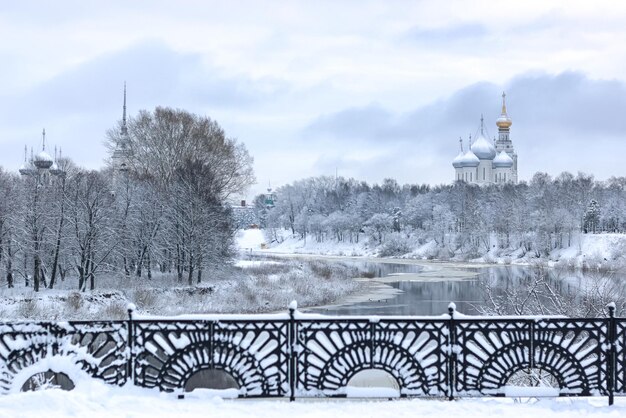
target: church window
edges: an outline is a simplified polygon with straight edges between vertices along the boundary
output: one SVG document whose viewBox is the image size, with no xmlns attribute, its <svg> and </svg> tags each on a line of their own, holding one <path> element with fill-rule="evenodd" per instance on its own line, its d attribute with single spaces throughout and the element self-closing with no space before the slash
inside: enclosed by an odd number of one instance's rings
<svg viewBox="0 0 626 418">
<path fill-rule="evenodd" d="M 483 180 L 487 179 L 486 178 L 486 174 L 484 173 L 486 173 L 486 169 L 487 168 L 483 167 Z"/>
</svg>

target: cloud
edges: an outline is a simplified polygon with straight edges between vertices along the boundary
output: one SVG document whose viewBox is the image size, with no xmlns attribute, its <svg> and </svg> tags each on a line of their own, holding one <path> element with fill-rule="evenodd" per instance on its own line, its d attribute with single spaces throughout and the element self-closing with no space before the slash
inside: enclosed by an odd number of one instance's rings
<svg viewBox="0 0 626 418">
<path fill-rule="evenodd" d="M 580 73 L 574 72 L 565 72 L 558 75 L 533 74 L 518 76 L 511 81 L 509 90 L 511 97 L 515 97 L 516 114 L 527 124 L 545 129 L 562 129 L 564 133 L 578 137 L 585 135 L 601 135 L 618 136 L 626 132 L 626 119 L 622 117 L 623 110 L 626 106 L 626 86 L 623 82 L 615 80 L 593 80 Z"/>
<path fill-rule="evenodd" d="M 305 136 L 329 135 L 333 137 L 345 137 L 354 139 L 375 140 L 381 137 L 387 136 L 388 131 L 393 128 L 394 123 L 392 114 L 377 104 L 373 104 L 363 107 L 349 108 L 336 113 L 321 116 L 307 127 L 305 131 Z"/>
<path fill-rule="evenodd" d="M 177 52 L 158 42 L 144 42 L 121 51 L 102 55 L 55 76 L 12 99 L 8 117 L 26 117 L 34 111 L 47 112 L 51 114 L 63 114 L 69 112 L 101 111 L 105 108 L 119 107 L 123 80 L 128 82 L 131 102 L 145 104 L 151 103 L 165 105 L 183 100 L 206 105 L 233 106 L 244 106 L 285 90 L 286 86 L 281 81 L 268 79 L 258 80 L 221 74 L 217 69 L 205 64 L 202 56 Z"/>
<path fill-rule="evenodd" d="M 464 136 L 476 131 L 481 114 L 492 115 L 499 109 L 499 87 L 490 83 L 478 83 L 460 90 L 447 99 L 436 101 L 428 105 L 403 113 L 395 113 L 378 105 L 350 108 L 335 113 L 320 116 L 305 128 L 305 136 L 310 137 L 320 136 L 348 140 L 363 144 L 376 144 L 383 140 L 388 145 L 409 142 L 424 144 L 440 143 L 442 138 Z"/>
<path fill-rule="evenodd" d="M 434 28 L 413 27 L 403 35 L 406 40 L 422 43 L 445 43 L 463 41 L 465 42 L 483 39 L 488 35 L 488 30 L 483 24 L 477 23 L 466 23 L 446 27 Z"/>
<path fill-rule="evenodd" d="M 94 168 L 101 166 L 106 153 L 102 143 L 107 129 L 113 126 L 121 116 L 123 81 L 128 82 L 128 109 L 131 116 L 140 109 L 151 109 L 158 105 L 184 108 L 197 113 L 204 113 L 209 108 L 229 109 L 235 108 L 239 111 L 275 98 L 288 90 L 289 86 L 281 80 L 267 78 L 257 79 L 225 73 L 207 63 L 204 56 L 174 51 L 161 42 L 146 41 L 117 52 L 103 54 L 92 60 L 81 63 L 36 85 L 32 85 L 26 90 L 0 93 L 0 141 L 7 150 L 0 158 L 0 164 L 10 168 L 18 165 L 22 158 L 16 158 L 25 144 L 39 146 L 41 127 L 46 127 L 51 141 L 63 147 L 67 155 L 71 157 L 79 164 Z"/>
<path fill-rule="evenodd" d="M 453 173 L 450 163 L 458 149 L 458 138 L 463 136 L 466 147 L 469 134 L 475 135 L 480 127 L 480 114 L 484 114 L 486 134 L 492 139 L 497 134 L 496 119 L 500 113 L 502 90 L 506 90 L 508 110 L 513 120 L 511 136 L 519 156 L 522 177 L 530 177 L 535 171 L 547 171 L 554 174 L 564 171 L 583 171 L 594 173 L 600 178 L 623 174 L 618 160 L 613 156 L 626 154 L 626 120 L 622 114 L 626 106 L 626 84 L 616 80 L 595 80 L 576 72 L 566 72 L 555 75 L 540 73 L 525 74 L 513 78 L 505 86 L 484 82 L 470 85 L 445 98 L 407 112 L 394 112 L 378 105 L 361 108 L 352 108 L 319 117 L 306 127 L 305 134 L 311 140 L 334 144 L 335 152 L 329 151 L 317 163 L 327 170 L 331 164 L 364 174 L 368 178 L 385 178 L 396 172 L 399 180 L 413 182 L 409 166 L 420 172 L 427 171 L 427 181 L 438 183 L 449 180 Z M 373 151 L 381 144 L 379 156 L 371 155 L 359 170 L 360 160 L 353 155 L 366 147 Z"/>
</svg>

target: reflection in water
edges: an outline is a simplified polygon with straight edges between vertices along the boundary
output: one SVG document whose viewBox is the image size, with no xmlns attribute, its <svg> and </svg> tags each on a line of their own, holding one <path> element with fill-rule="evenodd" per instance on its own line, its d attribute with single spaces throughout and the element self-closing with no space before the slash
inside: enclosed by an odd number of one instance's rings
<svg viewBox="0 0 626 418">
<path fill-rule="evenodd" d="M 448 281 L 401 281 L 388 284 L 403 292 L 384 301 L 370 301 L 341 306 L 314 308 L 307 311 L 319 313 L 346 315 L 438 315 L 446 313 L 449 302 L 454 301 L 459 312 L 470 314 L 480 314 L 480 307 L 487 306 L 485 286 L 491 286 L 494 296 L 526 291 L 535 278 L 536 270 L 528 266 L 493 266 L 467 269 L 476 272 L 476 278 Z M 418 265 L 360 262 L 353 262 L 361 269 L 377 277 L 385 277 L 391 274 L 416 273 L 423 271 L 423 267 Z M 557 293 L 571 299 L 585 278 L 579 275 L 565 278 L 559 276 L 558 271 L 546 270 L 546 280 Z"/>
</svg>

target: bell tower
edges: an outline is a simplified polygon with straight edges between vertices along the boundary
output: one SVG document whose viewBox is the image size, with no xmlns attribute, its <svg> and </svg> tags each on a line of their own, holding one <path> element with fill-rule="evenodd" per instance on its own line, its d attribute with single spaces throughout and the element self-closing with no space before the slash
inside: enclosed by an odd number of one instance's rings
<svg viewBox="0 0 626 418">
<path fill-rule="evenodd" d="M 126 172 L 129 168 L 131 153 L 130 140 L 127 127 L 126 108 L 126 83 L 124 83 L 123 104 L 123 110 L 122 125 L 120 131 L 120 137 L 116 144 L 115 150 L 113 151 L 112 160 L 115 171 Z"/>
<path fill-rule="evenodd" d="M 512 181 L 516 184 L 518 179 L 517 168 L 517 155 L 514 149 L 513 144 L 510 138 L 510 128 L 512 124 L 512 121 L 507 112 L 506 101 L 506 95 L 503 91 L 502 96 L 502 110 L 500 115 L 496 122 L 498 129 L 498 138 L 495 143 L 497 153 L 502 151 L 506 152 L 513 160 L 512 175 Z"/>
</svg>

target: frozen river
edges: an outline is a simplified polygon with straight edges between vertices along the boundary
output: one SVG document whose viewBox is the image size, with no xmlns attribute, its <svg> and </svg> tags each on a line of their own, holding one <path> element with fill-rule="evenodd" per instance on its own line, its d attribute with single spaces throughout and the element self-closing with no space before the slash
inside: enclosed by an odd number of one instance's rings
<svg viewBox="0 0 626 418">
<path fill-rule="evenodd" d="M 437 315 L 447 312 L 448 303 L 454 301 L 459 312 L 470 314 L 479 314 L 481 307 L 489 306 L 491 298 L 506 295 L 510 298 L 522 300 L 530 287 L 534 285 L 538 274 L 542 275 L 550 289 L 565 300 L 572 301 L 579 297 L 579 290 L 591 283 L 597 282 L 599 276 L 549 269 L 545 269 L 540 272 L 535 268 L 528 266 L 479 266 L 470 264 L 425 262 L 409 260 L 361 260 L 338 258 L 327 258 L 331 261 L 339 261 L 356 265 L 363 271 L 367 271 L 369 279 L 361 279 L 366 285 L 366 291 L 331 305 L 307 309 L 310 312 L 347 315 Z M 619 276 L 603 274 L 600 279 L 620 284 L 624 282 L 623 274 Z M 545 286 L 542 285 L 541 293 L 545 293 Z M 619 295 L 616 290 L 612 290 L 615 296 Z M 604 287 L 603 292 L 611 291 Z"/>
</svg>

